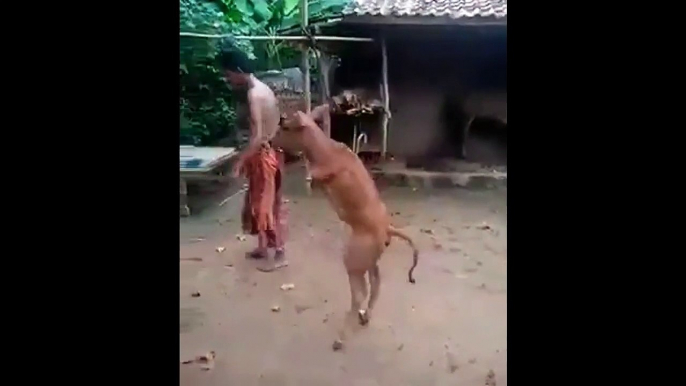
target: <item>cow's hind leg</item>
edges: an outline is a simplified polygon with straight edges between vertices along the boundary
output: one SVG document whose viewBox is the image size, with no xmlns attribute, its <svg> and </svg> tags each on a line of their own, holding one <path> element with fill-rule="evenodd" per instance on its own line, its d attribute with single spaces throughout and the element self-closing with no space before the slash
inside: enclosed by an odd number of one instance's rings
<svg viewBox="0 0 686 386">
<path fill-rule="evenodd" d="M 368 323 L 371 318 L 371 315 L 379 296 L 381 280 L 380 275 L 380 271 L 377 263 L 373 268 L 368 271 L 369 276 L 370 288 L 370 293 L 368 307 L 366 311 L 360 317 L 360 323 L 363 325 L 369 324 Z"/>
<path fill-rule="evenodd" d="M 360 325 L 364 326 L 368 324 L 371 317 L 371 313 L 378 298 L 380 287 L 380 278 L 378 264 L 379 258 L 385 247 L 386 235 L 384 232 L 384 237 L 380 237 L 376 242 L 366 246 L 364 250 L 364 255 L 366 266 L 369 267 L 367 271 L 369 276 L 370 290 L 370 296 L 367 308 L 358 312 L 358 317 Z"/>
<path fill-rule="evenodd" d="M 344 317 L 343 324 L 339 332 L 338 339 L 333 344 L 333 349 L 336 350 L 343 348 L 343 344 L 347 337 L 348 330 L 354 327 L 356 316 L 359 315 L 362 310 L 362 305 L 367 297 L 367 284 L 364 276 L 364 272 L 356 271 L 349 271 L 348 273 L 351 296 L 351 307 Z"/>
</svg>

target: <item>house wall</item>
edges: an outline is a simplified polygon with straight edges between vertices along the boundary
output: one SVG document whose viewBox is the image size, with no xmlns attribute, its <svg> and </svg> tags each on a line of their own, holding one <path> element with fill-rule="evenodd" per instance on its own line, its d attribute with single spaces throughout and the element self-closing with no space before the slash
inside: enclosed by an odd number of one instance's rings
<svg viewBox="0 0 686 386">
<path fill-rule="evenodd" d="M 427 86 L 409 81 L 395 81 L 389 83 L 389 89 L 392 117 L 389 124 L 388 145 L 388 151 L 394 155 L 404 157 L 426 155 L 440 143 L 442 136 L 442 121 L 440 115 L 441 94 Z"/>
<path fill-rule="evenodd" d="M 341 115 L 333 115 L 331 120 L 332 130 L 332 138 L 337 141 L 345 143 L 352 148 L 353 140 L 354 128 L 355 122 L 358 126 L 358 134 L 363 133 L 367 134 L 368 146 L 372 148 L 381 149 L 382 139 L 382 133 L 380 129 L 381 125 L 381 114 L 371 116 L 365 115 L 359 118 Z"/>
<path fill-rule="evenodd" d="M 446 118 L 446 110 L 456 109 L 446 105 L 447 101 L 458 99 L 476 90 L 488 94 L 489 90 L 500 93 L 506 88 L 506 34 L 486 34 L 472 33 L 451 34 L 444 31 L 412 31 L 398 29 L 387 35 L 387 46 L 389 65 L 389 88 L 392 117 L 389 127 L 388 152 L 401 157 L 449 157 L 455 155 L 461 140 L 459 122 Z M 474 134 L 467 143 L 468 160 L 501 164 L 506 162 L 506 144 Z"/>
</svg>

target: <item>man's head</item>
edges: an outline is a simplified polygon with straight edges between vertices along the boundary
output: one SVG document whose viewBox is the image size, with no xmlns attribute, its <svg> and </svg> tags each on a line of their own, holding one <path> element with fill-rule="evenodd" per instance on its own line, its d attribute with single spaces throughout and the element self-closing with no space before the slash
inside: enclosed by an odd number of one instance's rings
<svg viewBox="0 0 686 386">
<path fill-rule="evenodd" d="M 226 39 L 221 43 L 218 58 L 226 81 L 230 83 L 232 87 L 239 88 L 245 88 L 249 84 L 250 76 L 253 71 L 250 61 L 245 53 L 238 48 L 232 39 Z"/>
</svg>

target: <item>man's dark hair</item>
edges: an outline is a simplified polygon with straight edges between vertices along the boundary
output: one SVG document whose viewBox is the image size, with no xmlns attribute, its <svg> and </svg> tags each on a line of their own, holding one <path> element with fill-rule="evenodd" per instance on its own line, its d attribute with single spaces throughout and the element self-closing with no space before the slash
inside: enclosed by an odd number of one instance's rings
<svg viewBox="0 0 686 386">
<path fill-rule="evenodd" d="M 219 63 L 222 68 L 233 72 L 253 73 L 253 69 L 252 64 L 248 57 L 236 44 L 234 40 L 230 38 L 226 38 L 220 43 L 218 57 Z"/>
</svg>

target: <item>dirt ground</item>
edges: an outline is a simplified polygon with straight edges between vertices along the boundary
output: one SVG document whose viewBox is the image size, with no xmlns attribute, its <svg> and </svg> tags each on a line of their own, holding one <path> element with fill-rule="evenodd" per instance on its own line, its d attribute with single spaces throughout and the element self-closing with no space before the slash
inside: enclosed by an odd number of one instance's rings
<svg viewBox="0 0 686 386">
<path fill-rule="evenodd" d="M 382 189 L 382 196 L 395 219 L 395 224 L 407 230 L 420 248 L 420 261 L 415 271 L 416 285 L 407 282 L 407 271 L 411 264 L 411 250 L 403 241 L 395 239 L 380 263 L 382 280 L 380 298 L 370 324 L 361 328 L 349 338 L 343 351 L 333 353 L 331 346 L 344 313 L 350 306 L 348 283 L 340 259 L 344 240 L 341 225 L 320 193 L 306 194 L 302 168 L 294 165 L 288 169 L 285 190 L 289 210 L 287 256 L 291 266 L 272 273 L 259 272 L 254 268 L 258 263 L 243 256 L 257 241 L 250 237 L 242 241 L 236 237 L 240 232 L 239 212 L 242 198 L 240 194 L 221 207 L 217 203 L 238 189 L 217 186 L 214 191 L 190 199 L 195 215 L 180 220 L 180 362 L 214 350 L 216 357 L 209 371 L 195 363 L 179 365 L 181 386 L 238 385 L 365 385 L 461 385 L 507 385 L 507 221 L 506 190 L 470 191 L 457 189 L 426 191 L 398 188 Z M 294 283 L 294 289 L 285 291 L 280 288 L 285 283 Z"/>
</svg>

